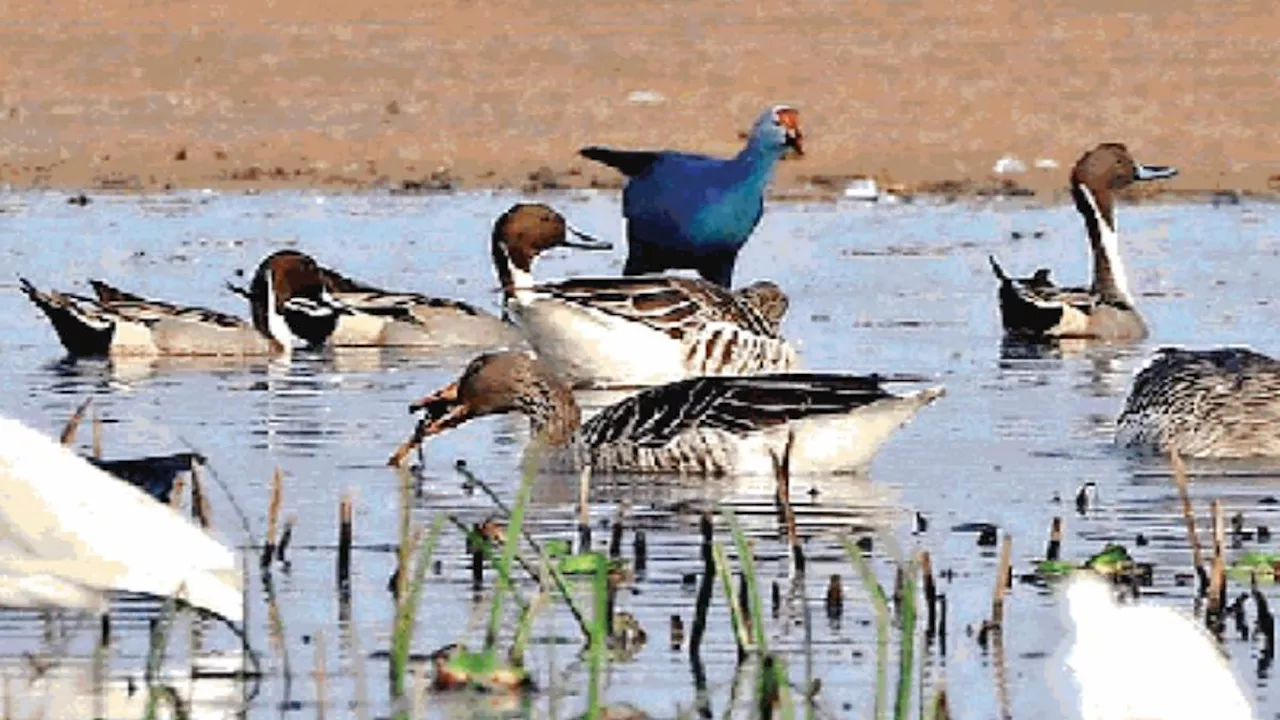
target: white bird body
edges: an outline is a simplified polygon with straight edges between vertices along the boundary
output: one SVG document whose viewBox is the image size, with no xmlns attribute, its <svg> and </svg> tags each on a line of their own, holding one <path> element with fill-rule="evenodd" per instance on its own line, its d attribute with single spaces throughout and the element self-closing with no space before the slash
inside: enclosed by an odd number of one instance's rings
<svg viewBox="0 0 1280 720">
<path fill-rule="evenodd" d="M 1073 634 L 1063 663 L 1075 682 L 1075 716 L 1084 720 L 1251 720 L 1255 718 L 1250 702 L 1219 647 L 1196 620 L 1171 608 L 1147 604 L 1118 605 L 1111 586 L 1091 572 L 1076 572 L 1066 588 L 1066 598 Z"/>
<path fill-rule="evenodd" d="M 243 616 L 240 569 L 234 552 L 170 508 L 88 463 L 49 437 L 7 417 L 0 417 L 0 568 L 11 568 L 15 575 L 46 576 L 63 590 L 78 586 L 86 591 L 125 591 L 161 596 L 174 596 L 237 623 Z M 28 599 L 37 599 L 40 595 L 28 592 Z"/>
</svg>

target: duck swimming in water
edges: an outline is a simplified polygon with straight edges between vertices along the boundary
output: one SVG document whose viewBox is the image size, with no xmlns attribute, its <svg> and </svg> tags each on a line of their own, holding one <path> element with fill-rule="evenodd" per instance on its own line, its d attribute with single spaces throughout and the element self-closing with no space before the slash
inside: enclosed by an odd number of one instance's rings
<svg viewBox="0 0 1280 720">
<path fill-rule="evenodd" d="M 1164 454 L 1174 450 L 1184 457 L 1215 459 L 1259 457 L 1280 457 L 1280 361 L 1245 348 L 1222 348 L 1206 350 L 1188 350 L 1168 347 L 1159 349 L 1138 373 L 1117 424 L 1116 441 L 1121 447 Z"/>
<path fill-rule="evenodd" d="M 324 344 L 334 330 L 341 315 L 350 311 L 326 291 L 314 259 L 293 250 L 275 252 L 260 263 L 250 288 L 253 323 L 212 309 L 176 305 L 168 302 L 144 298 L 97 280 L 91 281 L 97 300 L 68 293 L 40 291 L 25 279 L 19 279 L 22 291 L 49 319 L 66 351 L 74 356 L 266 356 L 286 353 L 297 347 L 316 347 Z"/>
<path fill-rule="evenodd" d="M 1048 269 L 1040 269 L 1030 278 L 1011 278 L 992 255 L 989 260 L 1000 283 L 998 298 L 1003 326 L 1007 335 L 1031 339 L 1064 338 L 1091 338 L 1113 341 L 1139 340 L 1147 336 L 1147 327 L 1136 308 L 1120 253 L 1115 211 L 1115 193 L 1136 182 L 1170 178 L 1178 173 L 1173 167 L 1139 165 L 1122 143 L 1104 143 L 1084 154 L 1071 171 L 1071 191 L 1077 209 L 1084 219 L 1093 258 L 1092 282 L 1089 287 L 1058 287 L 1050 278 Z"/>
<path fill-rule="evenodd" d="M 388 464 L 399 466 L 420 441 L 481 416 L 522 412 L 549 449 L 548 467 L 565 470 L 590 466 L 598 472 L 640 473 L 659 472 L 693 475 L 771 475 L 774 454 L 781 457 L 788 446 L 793 473 L 852 473 L 864 468 L 887 439 L 921 409 L 944 394 L 940 386 L 902 395 L 885 391 L 881 377 L 822 373 L 796 373 L 700 377 L 649 388 L 605 408 L 585 423 L 570 387 L 551 367 L 526 351 L 485 354 L 472 361 L 459 380 L 411 405 L 411 411 L 426 411 L 412 438 L 398 449 Z"/>
<path fill-rule="evenodd" d="M 735 293 L 703 279 L 660 276 L 579 278 L 539 284 L 532 278 L 532 266 L 540 253 L 556 247 L 603 249 L 610 247 L 571 226 L 556 210 L 542 204 L 517 204 L 495 221 L 491 245 L 495 269 L 503 290 L 507 312 L 523 330 L 531 347 L 574 387 L 632 387 L 658 384 L 701 375 L 728 375 L 790 370 L 797 362 L 794 348 L 780 336 L 780 324 L 787 307 L 786 295 L 773 283 L 756 283 Z"/>
</svg>

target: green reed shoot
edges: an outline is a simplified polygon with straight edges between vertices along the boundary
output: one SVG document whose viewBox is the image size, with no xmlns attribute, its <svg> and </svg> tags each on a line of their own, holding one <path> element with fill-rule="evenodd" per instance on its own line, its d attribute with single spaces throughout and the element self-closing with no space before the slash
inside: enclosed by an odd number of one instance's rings
<svg viewBox="0 0 1280 720">
<path fill-rule="evenodd" d="M 590 642 L 588 651 L 589 673 L 588 706 L 587 719 L 595 720 L 602 715 L 601 680 L 605 658 L 605 647 L 608 622 L 608 583 L 609 563 L 601 559 L 593 574 L 593 612 L 590 628 Z"/>
<path fill-rule="evenodd" d="M 411 580 L 407 584 L 406 590 L 401 594 L 396 611 L 395 628 L 390 656 L 391 689 L 392 699 L 402 698 L 405 690 L 405 679 L 411 645 L 416 629 L 416 615 L 426 577 L 443 525 L 443 516 L 437 515 L 433 520 L 426 537 L 420 545 Z M 407 574 L 407 562 L 402 567 L 401 577 Z"/>
<path fill-rule="evenodd" d="M 723 547 L 717 543 L 713 547 L 713 554 L 717 572 L 721 580 L 729 610 L 731 622 L 739 653 L 740 661 L 753 646 L 752 642 L 748 635 L 748 630 L 743 619 L 740 614 L 740 607 L 736 597 L 726 553 Z"/>
<path fill-rule="evenodd" d="M 172 704 L 174 700 L 171 692 L 165 692 L 157 683 L 164 662 L 169 632 L 177 614 L 177 601 L 172 597 L 168 597 L 165 601 L 152 629 L 148 651 L 145 679 L 148 694 L 144 717 L 148 720 L 155 720 L 159 700 L 164 695 Z M 184 585 L 180 592 L 186 589 Z"/>
<path fill-rule="evenodd" d="M 497 640 L 502 616 L 502 600 L 504 592 L 512 592 L 514 587 L 510 577 L 510 572 L 520 540 L 524 516 L 531 494 L 532 485 L 535 475 L 535 468 L 532 460 L 526 462 L 508 526 L 501 557 L 497 565 L 498 577 L 497 589 L 493 595 L 489 621 L 484 644 L 486 654 L 491 657 Z"/>
<path fill-rule="evenodd" d="M 773 699 L 777 699 L 781 707 L 784 720 L 791 720 L 794 713 L 790 692 L 789 674 L 784 660 L 768 653 L 764 624 L 763 603 L 760 595 L 752 551 L 745 534 L 732 511 L 726 508 L 722 512 L 730 528 L 738 553 L 747 588 L 748 601 L 751 613 L 755 647 L 761 661 L 758 667 L 756 686 L 756 696 L 762 717 L 771 717 Z M 727 598 L 732 608 L 736 606 L 733 595 L 728 593 Z"/>
<path fill-rule="evenodd" d="M 916 622 L 916 602 L 917 562 L 912 558 L 903 573 L 903 583 L 901 603 L 899 610 L 899 660 L 897 694 L 895 709 L 895 720 L 905 720 L 909 713 L 911 697 L 911 685 L 914 674 L 914 646 Z"/>
<path fill-rule="evenodd" d="M 877 647 L 876 654 L 876 679 L 873 717 L 878 720 L 884 716 L 887 669 L 887 658 L 890 616 L 887 599 L 884 592 L 858 547 L 847 537 L 843 537 L 842 542 L 847 553 L 871 599 L 875 614 Z"/>
<path fill-rule="evenodd" d="M 759 595 L 752 553 L 746 537 L 732 511 L 726 508 L 722 512 L 729 526 L 736 545 L 746 582 L 756 648 L 762 654 L 767 652 L 767 646 L 764 629 L 762 603 Z"/>
<path fill-rule="evenodd" d="M 540 566 L 539 589 L 533 599 L 522 611 L 519 618 L 509 654 L 509 661 L 516 666 L 522 666 L 527 645 L 532 635 L 533 623 L 537 614 L 547 602 L 548 594 L 546 590 L 549 583 L 550 561 L 543 553 L 540 557 Z"/>
</svg>

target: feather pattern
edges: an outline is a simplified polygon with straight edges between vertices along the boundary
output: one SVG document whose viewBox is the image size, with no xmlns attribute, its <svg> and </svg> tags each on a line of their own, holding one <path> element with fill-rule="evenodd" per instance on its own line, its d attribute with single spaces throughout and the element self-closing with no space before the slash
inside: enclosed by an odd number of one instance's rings
<svg viewBox="0 0 1280 720">
<path fill-rule="evenodd" d="M 1187 457 L 1210 458 L 1280 457 L 1280 361 L 1246 348 L 1221 348 L 1209 350 L 1159 349 L 1137 375 L 1117 424 L 1116 443 L 1128 448 L 1165 453 L 1174 450 Z"/>
<path fill-rule="evenodd" d="M 203 323 L 231 329 L 252 329 L 252 325 L 244 319 L 211 309 L 191 306 L 181 306 L 160 300 L 148 299 L 112 286 L 101 280 L 90 280 L 101 306 L 113 313 L 129 320 L 146 324 L 152 324 L 165 319 L 178 319 L 196 323 Z"/>
<path fill-rule="evenodd" d="M 689 474 L 770 474 L 774 456 L 788 448 L 795 473 L 843 473 L 861 471 L 891 434 L 944 392 L 939 387 L 897 396 L 884 389 L 880 377 L 809 373 L 698 377 L 647 389 L 603 409 L 582 426 L 580 409 L 567 384 L 543 360 L 525 353 L 498 353 L 477 357 L 457 381 L 410 406 L 426 413 L 412 439 L 398 450 L 390 462 L 398 465 L 416 442 L 479 416 L 515 412 L 527 415 L 534 433 L 541 438 L 545 464 L 564 470 L 589 466 L 600 472 L 675 472 Z"/>
<path fill-rule="evenodd" d="M 640 323 L 678 340 L 694 337 L 713 321 L 737 327 L 746 332 L 775 339 L 779 337 L 777 327 L 746 299 L 705 282 L 685 278 L 663 277 L 641 277 L 637 278 L 603 278 L 577 279 L 535 286 L 534 291 L 545 296 L 590 307 L 623 319 Z"/>
<path fill-rule="evenodd" d="M 645 390 L 601 411 L 582 427 L 581 438 L 589 447 L 624 441 L 646 447 L 659 447 L 671 442 L 677 435 L 696 427 L 743 433 L 761 430 L 803 417 L 826 414 L 846 413 L 875 401 L 890 397 L 875 376 L 854 376 L 797 373 L 738 377 L 732 376 L 699 377 Z"/>
</svg>

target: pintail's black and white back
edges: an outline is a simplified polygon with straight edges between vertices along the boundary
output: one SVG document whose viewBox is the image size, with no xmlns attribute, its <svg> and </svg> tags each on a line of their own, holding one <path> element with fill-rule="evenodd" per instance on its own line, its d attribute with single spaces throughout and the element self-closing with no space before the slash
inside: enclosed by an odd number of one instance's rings
<svg viewBox="0 0 1280 720">
<path fill-rule="evenodd" d="M 393 347 L 444 350 L 463 348 L 470 350 L 522 346 L 525 342 L 519 329 L 492 314 L 460 300 L 431 296 L 416 292 L 386 290 L 349 277 L 331 268 L 322 266 L 318 269 L 330 293 L 350 311 L 341 315 L 337 327 L 327 342 L 333 347 Z M 252 297 L 248 289 L 228 283 L 227 288 L 251 301 Z"/>
<path fill-rule="evenodd" d="M 703 279 L 657 276 L 577 278 L 551 283 L 535 283 L 531 269 L 539 253 L 560 246 L 602 250 L 610 247 L 569 225 L 556 210 L 541 204 L 518 204 L 496 221 L 491 239 L 495 270 L 503 289 L 506 310 L 523 330 L 530 346 L 572 384 L 581 387 L 630 387 L 654 385 L 697 376 L 792 370 L 796 362 L 795 350 L 780 334 L 780 324 L 787 307 L 787 298 L 774 283 L 756 283 L 735 293 Z"/>
<path fill-rule="evenodd" d="M 206 308 L 185 306 L 141 297 L 98 280 L 91 280 L 96 299 L 68 293 L 38 290 L 27 279 L 20 279 L 21 289 L 52 323 L 64 348 L 73 356 L 154 356 L 271 355 L 297 348 L 322 345 L 335 328 L 338 316 L 346 310 L 325 291 L 313 258 L 290 250 L 277 252 L 261 261 L 250 289 L 253 299 L 253 322 Z"/>
<path fill-rule="evenodd" d="M 583 424 L 579 407 L 567 383 L 545 363 L 529 353 L 506 352 L 480 356 L 466 368 L 459 380 L 413 404 L 410 409 L 426 411 L 413 438 L 391 458 L 398 465 L 417 442 L 480 416 L 516 412 L 526 414 L 534 431 L 550 448 L 549 464 L 560 470 L 590 466 L 597 471 L 628 473 L 660 472 L 695 475 L 772 474 L 774 455 L 780 457 L 789 445 L 792 472 L 822 474 L 862 471 L 886 440 L 922 408 L 944 394 L 940 386 L 904 395 L 889 393 L 880 377 L 821 373 L 799 373 L 700 377 L 649 388 L 607 407 Z"/>
<path fill-rule="evenodd" d="M 1117 422 L 1116 441 L 1120 446 L 1139 451 L 1165 454 L 1173 450 L 1186 457 L 1217 459 L 1259 457 L 1280 457 L 1280 361 L 1246 348 L 1236 347 L 1196 350 L 1167 347 L 1159 349 L 1135 376 L 1133 386 Z"/>
<path fill-rule="evenodd" d="M 1093 263 L 1091 284 L 1087 287 L 1059 287 L 1050 279 L 1048 269 L 1040 269 L 1030 278 L 1010 277 L 992 255 L 990 262 L 1000 283 L 998 298 L 1003 326 L 1008 335 L 1029 338 L 1092 338 L 1115 341 L 1137 340 L 1147 336 L 1147 327 L 1137 310 L 1121 256 L 1115 213 L 1115 193 L 1136 182 L 1170 178 L 1178 173 L 1173 167 L 1142 165 L 1135 161 L 1123 143 L 1104 143 L 1085 153 L 1072 169 L 1071 190 L 1075 205 L 1083 218 L 1090 242 Z"/>
</svg>

